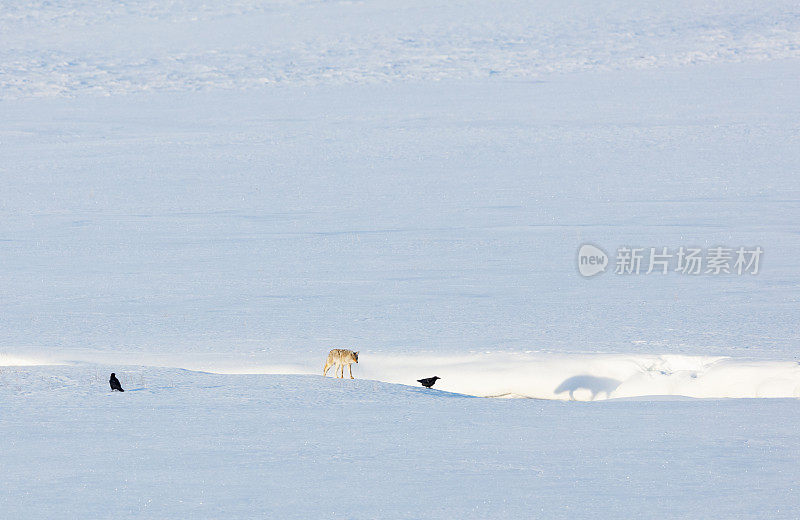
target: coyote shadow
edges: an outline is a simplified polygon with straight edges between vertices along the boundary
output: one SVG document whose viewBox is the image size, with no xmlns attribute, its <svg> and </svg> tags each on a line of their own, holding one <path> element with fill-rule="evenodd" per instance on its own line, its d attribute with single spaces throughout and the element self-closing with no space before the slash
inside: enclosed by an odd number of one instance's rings
<svg viewBox="0 0 800 520">
<path fill-rule="evenodd" d="M 608 397 L 622 382 L 611 378 L 588 375 L 581 375 L 571 377 L 563 381 L 554 391 L 555 395 L 565 392 L 569 392 L 570 400 L 575 400 L 574 391 L 582 389 L 591 391 L 591 400 L 594 400 L 598 394 L 603 393 Z"/>
</svg>

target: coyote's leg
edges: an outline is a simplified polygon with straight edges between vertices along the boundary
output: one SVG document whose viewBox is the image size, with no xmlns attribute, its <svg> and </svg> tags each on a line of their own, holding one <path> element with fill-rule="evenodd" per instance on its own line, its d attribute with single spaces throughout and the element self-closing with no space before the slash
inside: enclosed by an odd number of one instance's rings
<svg viewBox="0 0 800 520">
<path fill-rule="evenodd" d="M 341 378 L 340 373 L 342 366 L 343 365 L 337 364 L 336 369 L 336 376 L 337 378 Z"/>
<path fill-rule="evenodd" d="M 354 379 L 354 378 L 352 374 L 352 364 L 348 364 L 349 369 L 350 373 L 350 378 L 353 379 Z"/>
<path fill-rule="evenodd" d="M 327 372 L 332 365 L 328 362 L 327 361 L 324 367 L 323 376 L 325 377 L 327 373 Z"/>
</svg>

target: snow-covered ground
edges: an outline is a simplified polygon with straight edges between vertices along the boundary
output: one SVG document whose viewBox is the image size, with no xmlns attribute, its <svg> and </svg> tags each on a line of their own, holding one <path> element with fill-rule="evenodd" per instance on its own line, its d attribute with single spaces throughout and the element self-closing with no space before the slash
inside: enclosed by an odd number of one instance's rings
<svg viewBox="0 0 800 520">
<path fill-rule="evenodd" d="M 167 369 L 92 366 L 5 368 L 0 371 L 1 433 L 6 448 L 0 451 L 0 509 L 4 518 L 431 518 L 435 519 L 472 518 L 796 518 L 800 512 L 800 456 L 799 411 L 796 400 L 761 400 L 607 401 L 600 403 L 469 398 L 455 394 L 363 380 L 322 379 L 318 376 L 218 375 Z M 106 378 L 115 369 L 127 391 L 123 394 L 108 392 Z"/>
<path fill-rule="evenodd" d="M 268 89 L 245 93 L 159 94 L 16 101 L 3 103 L 0 249 L 3 257 L 1 339 L 6 348 L 196 355 L 225 353 L 256 364 L 318 362 L 330 346 L 345 345 L 369 353 L 459 353 L 497 351 L 601 352 L 738 356 L 792 360 L 796 354 L 800 236 L 796 231 L 800 187 L 797 179 L 800 60 L 761 64 L 701 66 L 683 69 L 556 76 L 542 83 L 502 81 Z M 612 255 L 617 246 L 665 247 L 762 246 L 764 253 L 758 275 L 616 275 L 610 272 L 586 280 L 577 273 L 576 252 L 583 242 L 597 243 Z"/>
<path fill-rule="evenodd" d="M 796 2 L 484 2 L 239 0 L 192 2 L 62 0 L 0 3 L 0 429 L 7 448 L 0 451 L 0 517 L 15 518 L 589 518 L 798 518 L 798 400 L 721 398 L 799 397 L 800 217 L 800 18 Z M 614 274 L 613 254 L 621 248 L 761 247 L 759 274 Z M 322 361 L 332 346 L 360 350 L 355 381 L 321 380 Z M 584 279 L 577 270 L 577 250 L 589 242 L 613 257 L 607 273 Z M 111 395 L 106 381 L 113 370 L 129 391 Z M 443 377 L 431 391 L 407 386 L 433 374 Z M 530 397 L 547 400 L 476 399 L 472 396 Z"/>
</svg>

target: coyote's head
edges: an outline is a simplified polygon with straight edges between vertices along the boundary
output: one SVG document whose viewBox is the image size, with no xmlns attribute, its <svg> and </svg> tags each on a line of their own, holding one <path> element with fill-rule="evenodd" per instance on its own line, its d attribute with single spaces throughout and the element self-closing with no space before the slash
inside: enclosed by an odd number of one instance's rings
<svg viewBox="0 0 800 520">
<path fill-rule="evenodd" d="M 357 351 L 355 352 L 353 352 L 353 357 L 355 362 L 358 363 L 358 356 L 359 352 Z"/>
</svg>

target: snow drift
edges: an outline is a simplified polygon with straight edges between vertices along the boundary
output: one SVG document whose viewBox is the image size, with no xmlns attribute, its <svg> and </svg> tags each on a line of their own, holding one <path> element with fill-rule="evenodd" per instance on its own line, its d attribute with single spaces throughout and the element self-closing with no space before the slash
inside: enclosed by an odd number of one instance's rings
<svg viewBox="0 0 800 520">
<path fill-rule="evenodd" d="M 727 398 L 800 397 L 800 366 L 797 362 L 748 360 L 725 357 L 670 355 L 563 354 L 536 354 L 488 354 L 456 357 L 438 356 L 423 357 L 362 355 L 358 375 L 387 382 L 417 384 L 416 379 L 438 375 L 443 379 L 435 384 L 437 389 L 484 397 L 519 397 L 586 401 L 647 396 L 681 396 L 699 398 Z"/>
</svg>

